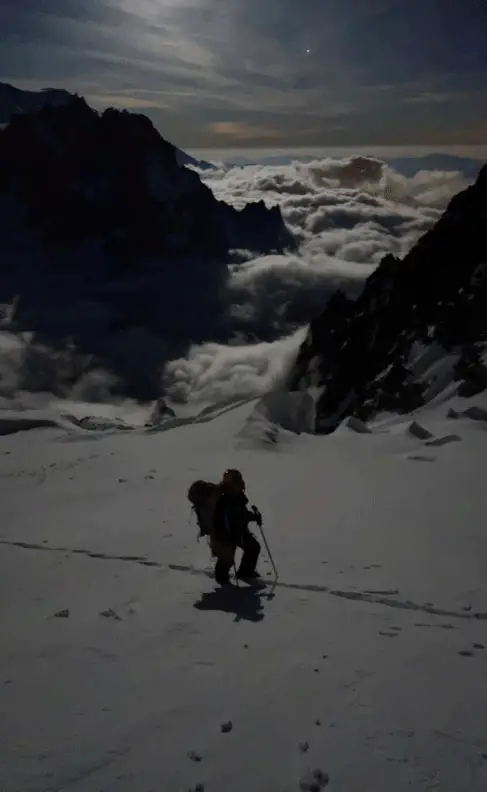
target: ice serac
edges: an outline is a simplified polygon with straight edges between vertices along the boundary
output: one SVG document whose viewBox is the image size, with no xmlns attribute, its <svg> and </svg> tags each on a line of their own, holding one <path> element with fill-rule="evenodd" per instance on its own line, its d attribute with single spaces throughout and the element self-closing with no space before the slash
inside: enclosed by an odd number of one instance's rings
<svg viewBox="0 0 487 792">
<path fill-rule="evenodd" d="M 0 303 L 11 304 L 15 299 L 15 311 L 9 330 L 36 332 L 49 340 L 71 338 L 76 347 L 96 355 L 108 368 L 127 379 L 127 366 L 140 362 L 129 376 L 140 397 L 145 388 L 148 399 L 159 394 L 143 384 L 146 371 L 159 382 L 161 357 L 184 353 L 185 344 L 219 337 L 226 318 L 225 292 L 232 249 L 243 248 L 261 253 L 281 251 L 295 243 L 278 209 L 268 209 L 262 203 L 247 206 L 241 212 L 216 199 L 195 171 L 179 164 L 178 149 L 160 135 L 147 116 L 109 109 L 97 114 L 82 98 L 75 97 L 59 107 L 45 106 L 39 113 L 16 115 L 0 135 L 0 209 L 4 222 L 0 230 Z M 133 354 L 137 341 L 142 341 L 143 354 Z"/>
<path fill-rule="evenodd" d="M 426 233 L 402 260 L 388 254 L 367 280 L 359 297 L 354 301 L 338 291 L 330 300 L 322 314 L 312 321 L 289 378 L 290 390 L 312 390 L 316 395 L 316 432 L 332 432 L 348 414 L 365 421 L 380 411 L 410 412 L 435 396 L 447 377 L 457 382 L 460 395 L 471 395 L 487 387 L 487 369 L 483 360 L 487 338 L 487 166 L 483 167 L 474 184 L 454 197 L 436 225 Z"/>
</svg>

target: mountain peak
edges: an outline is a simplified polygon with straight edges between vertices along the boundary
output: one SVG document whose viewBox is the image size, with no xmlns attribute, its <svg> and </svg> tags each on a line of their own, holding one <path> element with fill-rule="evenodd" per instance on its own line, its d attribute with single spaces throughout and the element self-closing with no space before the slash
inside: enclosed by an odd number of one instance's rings
<svg viewBox="0 0 487 792">
<path fill-rule="evenodd" d="M 178 164 L 178 150 L 161 136 L 147 117 L 111 108 L 99 115 L 81 97 L 72 97 L 59 107 L 45 106 L 37 113 L 17 115 L 0 135 L 0 198 L 3 216 L 10 219 L 0 231 L 0 255 L 6 264 L 0 278 L 0 291 L 3 303 L 17 302 L 12 329 L 39 333 L 50 343 L 59 343 L 69 336 L 83 353 L 96 354 L 106 367 L 119 374 L 127 393 L 142 399 L 159 395 L 161 365 L 174 348 L 180 353 L 191 342 L 214 339 L 224 332 L 226 317 L 225 287 L 229 276 L 230 250 L 243 249 L 268 253 L 294 246 L 294 238 L 284 223 L 279 208 L 269 209 L 261 202 L 238 210 L 217 199 L 195 171 Z M 135 332 L 144 335 L 144 356 L 129 355 L 130 339 Z M 122 332 L 128 334 L 124 343 L 115 340 Z"/>
<path fill-rule="evenodd" d="M 282 249 L 293 244 L 293 238 L 284 225 L 279 208 L 267 209 L 263 202 L 248 205 L 240 212 L 216 200 L 195 172 L 179 165 L 176 147 L 164 139 L 146 116 L 110 108 L 99 114 L 89 106 L 83 98 L 76 96 L 58 107 L 45 106 L 38 113 L 15 116 L 0 137 L 0 186 L 6 189 L 14 185 L 35 215 L 38 227 L 49 227 L 49 239 L 57 242 L 77 239 L 95 233 L 106 242 L 123 216 L 123 251 L 127 253 L 126 236 L 137 226 L 137 240 L 142 235 L 146 244 L 152 240 L 149 248 L 154 255 L 166 250 L 170 239 L 177 237 L 179 250 L 205 251 L 222 254 L 232 247 L 245 247 L 262 252 Z M 165 233 L 162 216 L 171 211 L 171 233 Z"/>
<path fill-rule="evenodd" d="M 39 91 L 26 91 L 18 88 L 8 83 L 0 82 L 0 124 L 8 124 L 15 115 L 22 114 L 36 113 L 44 107 L 49 106 L 59 106 L 77 96 L 63 89 L 46 88 Z"/>
<path fill-rule="evenodd" d="M 79 95 L 60 88 L 44 88 L 37 91 L 26 91 L 7 83 L 0 82 L 0 125 L 9 124 L 15 115 L 37 113 L 42 109 L 48 107 L 59 107 L 81 99 Z M 139 129 L 145 128 L 146 134 L 157 133 L 149 118 L 126 111 L 120 111 L 109 108 L 108 112 L 121 113 L 130 116 L 128 123 Z M 175 147 L 176 155 L 180 165 L 190 165 L 201 170 L 211 170 L 215 168 L 214 164 L 196 159 L 185 152 Z M 83 99 L 84 104 L 88 107 L 87 102 Z M 153 131 L 149 133 L 149 125 Z"/>
</svg>

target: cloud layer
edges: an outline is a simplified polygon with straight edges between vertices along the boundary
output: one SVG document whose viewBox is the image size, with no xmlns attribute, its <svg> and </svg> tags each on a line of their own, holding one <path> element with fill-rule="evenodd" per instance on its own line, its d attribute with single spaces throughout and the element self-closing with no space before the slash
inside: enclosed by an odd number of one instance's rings
<svg viewBox="0 0 487 792">
<path fill-rule="evenodd" d="M 305 163 L 297 161 L 284 165 L 222 166 L 217 170 L 200 174 L 218 198 L 240 207 L 249 201 L 263 200 L 269 205 L 280 205 L 284 218 L 301 242 L 295 254 L 252 257 L 247 251 L 236 251 L 224 299 L 225 319 L 216 336 L 203 307 L 197 310 L 197 296 L 203 285 L 193 287 L 196 303 L 185 328 L 182 314 L 179 333 L 199 340 L 186 357 L 168 363 L 163 378 L 168 393 L 175 403 L 210 402 L 261 395 L 279 380 L 301 342 L 310 319 L 321 312 L 337 287 L 355 296 L 386 252 L 402 256 L 439 217 L 451 197 L 468 183 L 460 172 L 421 171 L 406 179 L 377 158 L 353 157 L 345 159 L 323 159 Z M 53 391 L 75 400 L 109 401 L 118 385 L 114 378 L 92 368 L 91 361 L 67 348 L 54 353 L 48 348 L 3 332 L 0 342 L 0 395 L 10 397 L 19 391 Z M 143 328 L 107 337 L 104 345 L 132 376 L 135 369 L 138 378 L 154 376 L 151 365 L 164 357 L 164 343 Z M 168 306 L 181 285 L 168 279 L 164 293 Z M 108 333 L 109 322 L 100 317 L 99 334 Z M 191 289 L 191 267 L 185 273 L 186 287 Z M 74 388 L 62 384 L 71 382 L 77 380 Z M 60 315 L 57 321 L 66 322 L 66 317 Z"/>
<path fill-rule="evenodd" d="M 451 197 L 468 183 L 460 172 L 419 172 L 408 180 L 377 159 L 357 157 L 340 160 L 327 159 L 304 164 L 299 162 L 278 166 L 221 167 L 217 172 L 201 174 L 217 197 L 241 208 L 249 200 L 264 200 L 268 205 L 279 204 L 286 221 L 302 241 L 297 255 L 250 258 L 234 266 L 228 292 L 230 331 L 236 341 L 233 345 L 209 344 L 194 347 L 186 359 L 176 361 L 167 366 L 165 381 L 169 392 L 176 400 L 206 400 L 244 397 L 265 392 L 287 366 L 303 337 L 302 325 L 323 310 L 329 296 L 339 287 L 352 294 L 358 293 L 364 280 L 387 252 L 402 256 L 438 218 Z"/>
</svg>

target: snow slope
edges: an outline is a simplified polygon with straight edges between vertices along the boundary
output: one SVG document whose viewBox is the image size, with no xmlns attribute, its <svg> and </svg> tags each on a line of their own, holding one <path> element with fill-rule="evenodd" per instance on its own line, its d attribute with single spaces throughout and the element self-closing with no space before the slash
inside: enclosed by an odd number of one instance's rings
<svg viewBox="0 0 487 792">
<path fill-rule="evenodd" d="M 452 396 L 408 418 L 383 417 L 366 432 L 357 422 L 325 437 L 291 433 L 268 424 L 257 402 L 240 403 L 158 430 L 91 432 L 45 411 L 0 416 L 0 468 L 2 519 L 0 530 L 0 617 L 4 632 L 0 662 L 0 789 L 4 792 L 265 792 L 329 789 L 338 792 L 479 791 L 487 789 L 487 623 L 485 500 L 486 399 L 479 395 L 469 402 Z M 278 586 L 260 592 L 244 587 L 232 594 L 216 589 L 204 572 L 210 561 L 205 542 L 198 543 L 185 496 L 188 483 L 200 476 L 217 478 L 227 466 L 239 466 L 247 479 L 250 498 L 264 512 L 266 532 L 280 573 Z M 264 552 L 261 570 L 270 571 Z"/>
</svg>

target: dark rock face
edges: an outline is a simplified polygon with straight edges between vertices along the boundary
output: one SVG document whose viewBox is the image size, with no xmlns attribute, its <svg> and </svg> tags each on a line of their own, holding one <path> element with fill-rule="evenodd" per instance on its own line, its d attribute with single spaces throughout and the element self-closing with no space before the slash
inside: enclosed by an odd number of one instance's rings
<svg viewBox="0 0 487 792">
<path fill-rule="evenodd" d="M 218 200 L 194 171 L 178 164 L 178 149 L 162 138 L 147 117 L 110 109 L 99 115 L 83 99 L 75 97 L 57 107 L 46 106 L 36 114 L 17 115 L 0 134 L 0 209 L 5 222 L 0 231 L 0 302 L 17 302 L 10 330 L 36 332 L 47 344 L 69 337 L 76 347 L 98 356 L 102 363 L 125 378 L 130 394 L 152 398 L 163 360 L 183 353 L 186 345 L 217 337 L 225 321 L 229 253 L 233 247 L 263 252 L 281 251 L 296 244 L 278 209 L 268 209 L 262 204 L 252 204 L 239 211 Z"/>
<path fill-rule="evenodd" d="M 58 108 L 46 107 L 38 114 L 17 116 L 0 136 L 0 191 L 12 190 L 26 205 L 29 224 L 41 230 L 43 243 L 59 246 L 88 238 L 99 238 L 108 252 L 118 254 L 123 259 L 174 252 L 225 254 L 229 248 L 243 245 L 259 251 L 282 250 L 293 241 L 283 222 L 279 209 L 267 210 L 263 204 L 249 205 L 240 212 L 217 200 L 194 172 L 179 165 L 176 148 L 161 137 L 147 117 L 109 109 L 100 116 L 81 99 L 75 98 Z"/>
<path fill-rule="evenodd" d="M 17 114 L 37 112 L 47 106 L 59 106 L 71 100 L 74 95 L 62 89 L 46 89 L 42 91 L 25 91 L 17 88 L 9 84 L 0 82 L 0 124 L 7 124 Z"/>
<path fill-rule="evenodd" d="M 308 335 L 300 350 L 289 381 L 290 390 L 304 389 L 312 385 L 321 389 L 317 405 L 317 432 L 332 431 L 345 416 L 352 415 L 364 420 L 383 410 L 409 412 L 422 404 L 428 384 L 411 365 L 417 345 L 426 348 L 438 345 L 447 353 L 458 353 L 456 375 L 464 392 L 476 392 L 486 386 L 487 372 L 480 359 L 487 337 L 487 165 L 481 171 L 475 184 L 453 198 L 444 214 L 433 228 L 423 236 L 402 261 L 389 254 L 367 280 L 360 296 L 354 301 L 336 292 L 322 314 L 311 322 Z"/>
<path fill-rule="evenodd" d="M 7 83 L 0 82 L 0 125 L 7 125 L 16 115 L 36 113 L 45 107 L 57 107 L 73 100 L 78 96 L 63 89 L 55 89 L 49 88 L 38 91 L 28 91 L 20 89 Z M 192 166 L 204 171 L 216 170 L 217 165 L 203 160 L 197 160 L 186 152 L 176 148 L 177 161 L 180 166 Z"/>
</svg>

